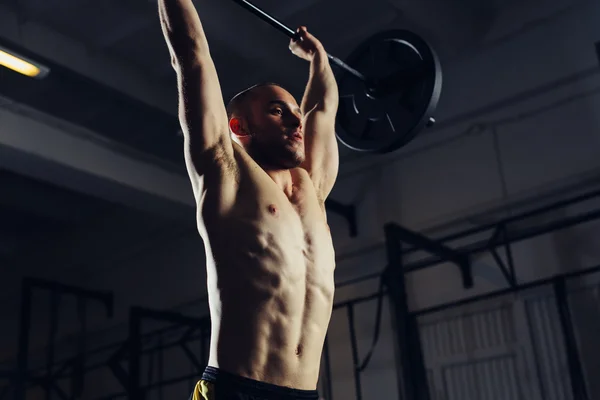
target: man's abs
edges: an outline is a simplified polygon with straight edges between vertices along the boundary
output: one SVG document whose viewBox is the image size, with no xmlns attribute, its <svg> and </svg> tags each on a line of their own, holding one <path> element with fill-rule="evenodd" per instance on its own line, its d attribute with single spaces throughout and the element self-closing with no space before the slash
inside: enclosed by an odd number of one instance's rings
<svg viewBox="0 0 600 400">
<path fill-rule="evenodd" d="M 208 288 L 212 323 L 210 365 L 242 376 L 278 385 L 310 390 L 315 389 L 318 378 L 322 347 L 330 318 L 334 287 L 333 279 L 334 261 L 333 245 L 323 212 L 311 187 L 305 187 L 300 181 L 291 200 L 271 181 L 259 179 L 252 195 L 235 202 L 239 206 L 223 217 L 218 217 L 204 208 L 201 232 L 204 232 L 207 258 Z"/>
</svg>

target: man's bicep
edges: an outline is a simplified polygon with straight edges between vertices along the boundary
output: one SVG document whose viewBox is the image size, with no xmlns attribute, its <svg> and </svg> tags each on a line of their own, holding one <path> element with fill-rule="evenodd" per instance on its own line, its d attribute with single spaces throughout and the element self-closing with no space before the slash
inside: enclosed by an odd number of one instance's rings
<svg viewBox="0 0 600 400">
<path fill-rule="evenodd" d="M 179 118 L 183 133 L 189 140 L 193 152 L 203 152 L 217 145 L 226 145 L 231 147 L 231 139 L 229 135 L 228 121 L 217 73 L 210 56 L 206 56 L 185 64 L 177 68 L 179 99 Z"/>
<path fill-rule="evenodd" d="M 319 195 L 325 200 L 332 189 L 337 177 L 339 168 L 339 156 L 337 139 L 335 133 L 335 116 L 328 112 L 322 111 L 315 109 L 308 113 L 305 119 L 305 143 L 306 159 L 303 166 L 308 172 L 311 177 Z"/>
</svg>

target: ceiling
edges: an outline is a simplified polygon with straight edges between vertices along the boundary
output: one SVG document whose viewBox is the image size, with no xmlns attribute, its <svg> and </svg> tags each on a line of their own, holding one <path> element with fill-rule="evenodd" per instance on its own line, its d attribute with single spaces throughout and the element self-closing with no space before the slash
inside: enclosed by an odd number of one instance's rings
<svg viewBox="0 0 600 400">
<path fill-rule="evenodd" d="M 422 0 L 418 2 L 405 0 L 350 1 L 346 0 L 296 0 L 292 3 L 269 0 L 255 0 L 254 3 L 293 28 L 304 24 L 322 40 L 330 52 L 343 58 L 363 39 L 375 33 L 386 29 L 406 27 L 416 30 L 434 42 L 438 51 L 445 52 L 449 45 L 442 43 L 449 38 L 455 39 L 489 27 L 497 6 L 492 1 L 480 2 L 473 0 Z M 170 61 L 158 21 L 156 1 L 116 0 L 0 0 L 0 5 L 4 5 L 18 14 L 23 22 L 34 21 L 64 35 L 82 42 L 90 52 L 108 54 L 139 69 L 149 82 L 163 81 L 174 84 Z M 232 1 L 195 0 L 196 5 L 211 46 L 211 53 L 219 71 L 224 94 L 226 98 L 258 80 L 281 81 L 297 92 L 302 89 L 306 72 L 305 64 L 289 54 L 286 37 L 244 10 Z"/>
<path fill-rule="evenodd" d="M 178 165 L 182 163 L 176 115 L 176 82 L 158 19 L 156 1 L 116 0 L 0 0 L 0 4 L 18 17 L 12 38 L 0 38 L 0 44 L 51 67 L 51 74 L 43 81 L 35 81 L 7 71 L 0 71 L 0 95 L 86 128 L 132 148 Z M 475 0 L 376 0 L 371 2 L 340 0 L 298 0 L 284 3 L 272 0 L 255 0 L 255 4 L 274 15 L 292 28 L 304 24 L 323 41 L 329 52 L 344 59 L 362 39 L 382 30 L 402 27 L 415 30 L 431 41 L 441 55 L 458 52 L 490 27 L 497 8 L 494 2 L 479 2 Z M 231 1 L 196 0 L 195 4 L 208 37 L 225 101 L 244 88 L 261 81 L 275 81 L 285 86 L 297 97 L 301 97 L 307 77 L 306 63 L 290 54 L 286 37 Z M 58 42 L 40 42 L 46 57 L 31 49 L 32 35 L 42 35 L 40 30 L 26 29 L 32 25 L 41 26 L 79 43 L 92 61 L 100 55 L 132 71 L 145 86 L 144 92 L 135 98 L 119 82 L 118 72 L 107 73 L 100 79 L 90 79 L 91 74 L 74 60 L 68 60 L 59 54 L 65 51 Z M 149 93 L 161 98 L 163 107 L 153 107 L 147 100 Z M 349 151 L 341 147 L 342 157 Z"/>
</svg>

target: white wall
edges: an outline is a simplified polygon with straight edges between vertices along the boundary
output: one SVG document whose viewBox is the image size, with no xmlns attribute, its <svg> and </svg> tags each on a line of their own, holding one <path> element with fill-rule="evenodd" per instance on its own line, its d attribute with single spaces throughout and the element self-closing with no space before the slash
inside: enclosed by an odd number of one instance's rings
<svg viewBox="0 0 600 400">
<path fill-rule="evenodd" d="M 383 242 L 383 224 L 392 221 L 429 234 L 437 234 L 442 226 L 464 227 L 480 223 L 466 218 L 518 202 L 537 202 L 546 194 L 565 195 L 567 187 L 594 184 L 600 176 L 599 96 L 594 91 L 600 88 L 600 74 L 590 71 L 598 66 L 593 44 L 600 38 L 600 6 L 594 2 L 585 2 L 572 9 L 552 14 L 546 20 L 528 25 L 542 5 L 535 1 L 535 7 L 514 6 L 501 16 L 487 41 L 491 46 L 444 64 L 445 86 L 437 117 L 441 127 L 424 133 L 408 146 L 391 156 L 375 158 L 359 158 L 343 166 L 332 198 L 354 203 L 359 207 L 359 237 L 350 239 L 344 219 L 332 214 L 330 221 L 339 259 L 336 279 L 340 281 L 382 270 L 386 263 Z M 93 288 L 114 290 L 118 304 L 116 325 L 124 320 L 128 306 L 136 304 L 148 307 L 168 308 L 202 296 L 204 292 L 203 255 L 199 238 L 191 236 L 174 240 L 137 257 L 87 272 L 82 282 Z M 411 308 L 417 309 L 503 287 L 504 283 L 487 254 L 475 259 L 475 287 L 468 291 L 462 289 L 457 269 L 449 265 L 408 275 Z M 585 227 L 565 233 L 550 234 L 515 246 L 514 251 L 520 279 L 529 280 L 599 263 L 598 248 L 585 239 L 584 251 L 568 262 L 557 254 L 573 240 L 572 235 L 583 235 L 590 239 L 593 229 Z M 394 376 L 393 341 L 386 307 L 380 344 L 363 379 L 363 397 L 394 398 L 396 391 Z M 334 311 L 330 329 L 333 356 L 334 398 L 350 398 L 354 394 L 346 316 L 343 310 Z M 370 345 L 376 302 L 370 302 L 356 307 L 357 330 L 361 360 Z M 371 293 L 377 289 L 377 280 L 340 289 L 336 297 L 337 301 Z M 584 77 L 560 85 L 552 83 L 583 71 L 589 71 Z M 518 35 L 504 36 L 525 27 Z M 549 84 L 547 90 L 528 96 Z"/>
</svg>

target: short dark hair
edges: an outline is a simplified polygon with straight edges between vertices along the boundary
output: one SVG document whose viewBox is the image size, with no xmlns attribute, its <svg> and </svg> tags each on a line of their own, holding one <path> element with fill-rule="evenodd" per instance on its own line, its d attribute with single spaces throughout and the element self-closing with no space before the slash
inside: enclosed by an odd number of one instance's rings
<svg viewBox="0 0 600 400">
<path fill-rule="evenodd" d="M 253 94 L 255 90 L 261 87 L 270 86 L 277 86 L 286 89 L 279 84 L 271 82 L 262 82 L 254 85 L 244 90 L 232 97 L 228 104 L 226 108 L 228 120 L 235 116 L 245 115 L 247 111 L 248 100 L 251 99 Z"/>
</svg>

